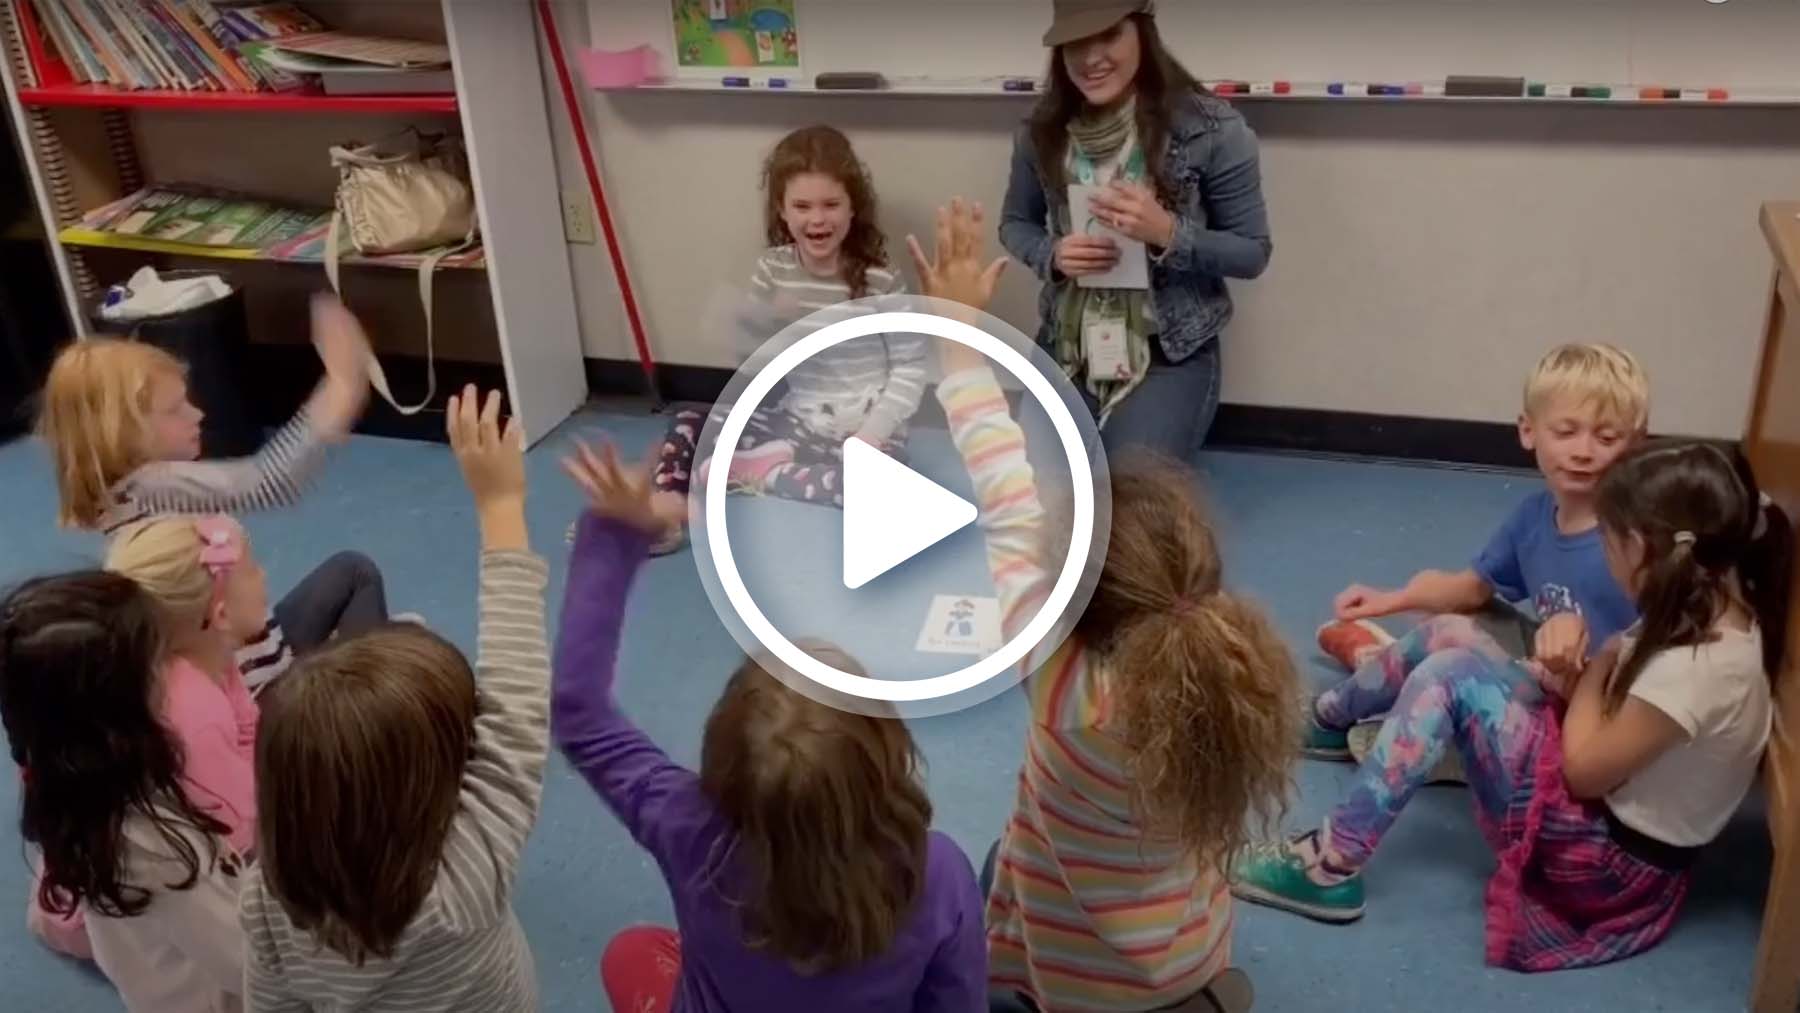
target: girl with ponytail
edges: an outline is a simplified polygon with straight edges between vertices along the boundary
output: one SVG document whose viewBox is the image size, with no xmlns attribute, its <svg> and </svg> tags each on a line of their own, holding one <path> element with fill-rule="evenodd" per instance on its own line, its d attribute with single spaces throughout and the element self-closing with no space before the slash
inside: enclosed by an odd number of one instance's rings
<svg viewBox="0 0 1800 1013">
<path fill-rule="evenodd" d="M 1698 850 L 1717 835 L 1748 792 L 1769 735 L 1772 714 L 1770 674 L 1778 670 L 1792 528 L 1777 507 L 1761 498 L 1747 469 L 1710 444 L 1668 443 L 1638 448 L 1617 461 L 1598 486 L 1597 512 L 1609 568 L 1640 610 L 1641 621 L 1608 643 L 1573 682 L 1564 685 L 1539 664 L 1511 660 L 1491 638 L 1432 655 L 1414 667 L 1353 788 L 1319 830 L 1248 856 L 1239 867 L 1238 896 L 1329 921 L 1348 921 L 1362 914 L 1361 870 L 1389 826 L 1447 749 L 1457 748 L 1468 770 L 1477 819 L 1500 860 L 1487 892 L 1487 960 L 1492 964 L 1530 971 L 1595 965 L 1633 955 L 1658 943 L 1672 926 L 1688 887 L 1688 870 Z"/>
<path fill-rule="evenodd" d="M 1014 810 L 991 859 L 987 913 L 990 985 L 1003 999 L 1031 1009 L 1069 1009 L 1234 1011 L 1249 1008 L 1249 981 L 1229 965 L 1232 916 L 1223 865 L 1251 831 L 1278 819 L 1284 805 L 1301 713 L 1296 672 L 1279 636 L 1259 610 L 1224 587 L 1215 535 L 1197 497 L 1196 475 L 1171 461 L 1146 456 L 1116 462 L 1112 471 L 1110 540 L 1095 594 L 1071 635 L 1051 652 L 1027 656 L 1030 727 Z M 1055 580 L 1045 556 L 1044 516 L 1024 439 L 989 366 L 979 354 L 946 340 L 938 394 L 976 489 L 990 565 L 1008 635 L 1036 615 Z M 912 248 L 926 294 L 979 307 L 991 296 L 1000 265 L 981 266 L 981 215 L 958 204 L 940 216 L 935 260 Z"/>
</svg>

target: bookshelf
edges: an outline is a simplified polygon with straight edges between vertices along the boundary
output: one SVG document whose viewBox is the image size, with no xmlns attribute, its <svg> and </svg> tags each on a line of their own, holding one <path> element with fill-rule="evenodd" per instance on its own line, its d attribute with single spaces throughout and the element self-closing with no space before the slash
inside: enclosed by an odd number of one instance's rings
<svg viewBox="0 0 1800 1013">
<path fill-rule="evenodd" d="M 233 111 L 303 113 L 455 113 L 459 109 L 455 93 L 410 95 L 333 95 L 297 93 L 149 90 L 127 91 L 99 85 L 66 83 L 45 87 L 21 87 L 18 98 L 24 107 L 132 108 L 218 112 Z"/>
<path fill-rule="evenodd" d="M 332 29 L 443 42 L 450 51 L 456 90 L 445 94 L 349 96 L 309 92 L 124 90 L 45 73 L 18 28 L 17 9 L 63 0 L 0 0 L 0 77 L 42 219 L 52 226 L 50 244 L 63 303 L 81 338 L 94 333 L 88 313 L 105 287 L 144 265 L 215 270 L 245 292 L 252 334 L 253 400 L 272 403 L 296 400 L 317 368 L 307 347 L 305 299 L 328 283 L 316 256 L 273 258 L 242 250 L 211 251 L 124 243 L 82 229 L 83 216 L 150 185 L 196 183 L 304 207 L 330 207 L 336 180 L 327 151 L 333 144 L 377 139 L 405 126 L 462 134 L 483 236 L 479 254 L 445 261 L 434 280 L 438 395 L 428 412 L 407 420 L 375 400 L 364 429 L 397 435 L 440 438 L 442 400 L 465 380 L 503 386 L 529 441 L 538 442 L 586 400 L 587 392 L 537 32 L 532 5 L 471 0 L 370 4 L 353 0 L 298 0 Z M 424 322 L 413 258 L 344 257 L 344 298 L 368 325 L 376 350 L 401 400 L 414 400 L 424 386 Z"/>
</svg>

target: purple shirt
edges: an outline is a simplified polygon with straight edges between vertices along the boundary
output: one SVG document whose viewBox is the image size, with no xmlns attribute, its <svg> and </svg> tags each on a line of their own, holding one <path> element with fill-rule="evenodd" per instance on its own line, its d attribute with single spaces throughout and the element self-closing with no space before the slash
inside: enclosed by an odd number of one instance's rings
<svg viewBox="0 0 1800 1013">
<path fill-rule="evenodd" d="M 648 536 L 629 525 L 587 514 L 580 519 L 554 658 L 552 731 L 564 754 L 660 867 L 672 897 L 681 939 L 682 967 L 673 1008 L 681 1013 L 788 1013 L 851 1009 L 873 1013 L 975 1012 L 987 1010 L 983 904 L 970 863 L 953 840 L 934 832 L 929 836 L 924 885 L 917 905 L 884 955 L 859 966 L 814 976 L 801 975 L 782 959 L 751 950 L 742 940 L 737 916 L 721 897 L 720 880 L 728 893 L 740 882 L 729 865 L 715 873 L 709 860 L 728 852 L 734 832 L 702 791 L 697 774 L 676 764 L 619 710 L 612 689 L 628 588 L 647 554 Z"/>
</svg>

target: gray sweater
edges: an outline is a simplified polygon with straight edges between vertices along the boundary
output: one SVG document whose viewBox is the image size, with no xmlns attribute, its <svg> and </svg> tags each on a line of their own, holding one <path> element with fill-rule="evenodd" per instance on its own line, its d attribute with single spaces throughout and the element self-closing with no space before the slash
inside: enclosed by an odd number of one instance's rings
<svg viewBox="0 0 1800 1013">
<path fill-rule="evenodd" d="M 401 938 L 392 960 L 371 959 L 358 968 L 292 924 L 258 869 L 252 869 L 242 890 L 240 916 L 247 937 L 245 993 L 248 1007 L 261 1013 L 312 1011 L 392 1011 L 400 1013 L 529 1013 L 539 1005 L 532 956 L 509 899 L 522 850 L 539 812 L 548 743 L 549 660 L 545 622 L 546 564 L 529 551 L 485 552 L 481 562 L 478 647 L 476 669 L 478 710 L 472 752 L 464 770 L 459 808 L 446 839 L 436 882 Z"/>
</svg>

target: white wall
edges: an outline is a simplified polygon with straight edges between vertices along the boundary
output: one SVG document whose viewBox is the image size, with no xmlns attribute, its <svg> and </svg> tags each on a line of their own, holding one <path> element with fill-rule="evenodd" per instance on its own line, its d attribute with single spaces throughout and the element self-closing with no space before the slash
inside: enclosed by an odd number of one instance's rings
<svg viewBox="0 0 1800 1013">
<path fill-rule="evenodd" d="M 1637 350 L 1653 374 L 1655 429 L 1713 436 L 1736 435 L 1743 421 L 1768 285 L 1768 259 L 1755 223 L 1759 202 L 1800 192 L 1800 110 L 1399 105 L 1243 104 L 1262 140 L 1265 187 L 1276 237 L 1273 265 L 1262 280 L 1235 286 L 1241 313 L 1225 337 L 1227 401 L 1485 420 L 1508 420 L 1518 411 L 1518 381 L 1543 348 L 1562 340 L 1613 340 Z M 998 208 L 1005 181 L 1011 129 L 1028 108 L 1026 100 L 590 92 L 587 113 L 656 355 L 670 363 L 733 366 L 729 352 L 704 335 L 704 303 L 717 286 L 740 283 L 760 242 L 758 162 L 783 132 L 809 122 L 831 122 L 849 132 L 877 179 L 892 256 L 901 257 L 905 232 L 923 228 L 934 205 L 959 192 Z M 624 360 L 634 356 L 603 247 L 571 247 L 587 355 Z M 997 310 L 1025 330 L 1033 329 L 1033 280 L 1018 270 Z M 563 0 L 565 36 L 584 39 L 579 2 Z M 581 186 L 578 162 L 563 157 L 567 182 Z"/>
</svg>

